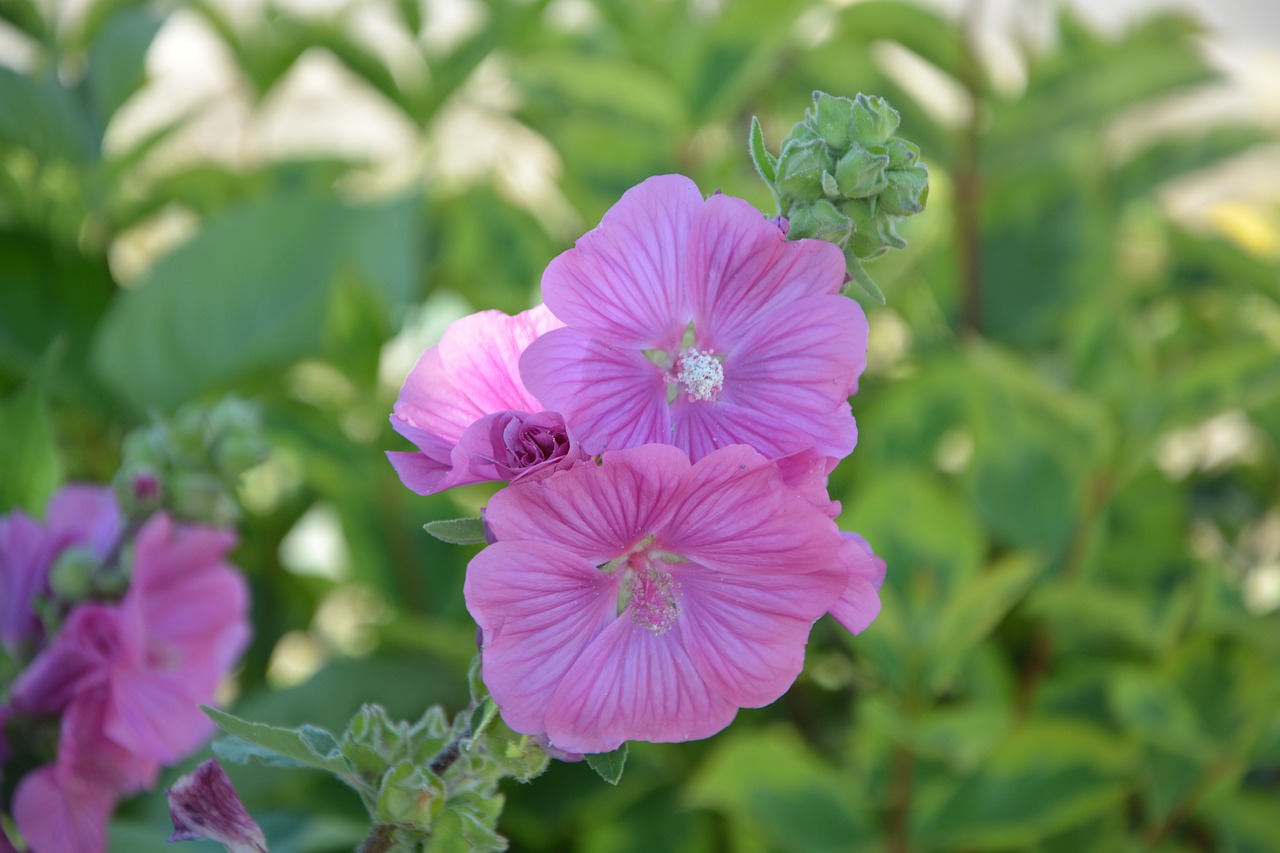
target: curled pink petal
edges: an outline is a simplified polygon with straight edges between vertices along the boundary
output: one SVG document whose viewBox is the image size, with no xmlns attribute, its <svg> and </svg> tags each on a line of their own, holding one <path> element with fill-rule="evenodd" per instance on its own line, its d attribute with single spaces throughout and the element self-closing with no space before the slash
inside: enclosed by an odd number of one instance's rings
<svg viewBox="0 0 1280 853">
<path fill-rule="evenodd" d="M 268 853 L 265 837 L 261 829 L 246 811 L 221 765 L 214 759 L 209 759 L 197 767 L 194 771 L 179 778 L 167 792 L 170 814 L 175 829 L 168 841 L 209 840 L 222 844 L 228 853 Z"/>
</svg>

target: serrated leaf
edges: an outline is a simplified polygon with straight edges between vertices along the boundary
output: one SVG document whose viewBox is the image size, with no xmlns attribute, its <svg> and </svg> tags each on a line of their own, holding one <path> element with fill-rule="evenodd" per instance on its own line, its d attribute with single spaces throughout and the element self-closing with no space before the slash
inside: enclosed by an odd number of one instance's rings
<svg viewBox="0 0 1280 853">
<path fill-rule="evenodd" d="M 607 753 L 587 754 L 586 759 L 589 766 L 603 779 L 611 785 L 617 785 L 623 772 L 628 752 L 628 745 L 625 741 L 619 748 Z"/>
<path fill-rule="evenodd" d="M 777 160 L 768 150 L 765 144 L 762 127 L 758 117 L 753 116 L 751 125 L 749 146 L 753 162 L 760 176 L 772 187 L 776 180 L 777 172 Z"/>
<path fill-rule="evenodd" d="M 487 542 L 482 521 L 479 517 L 469 518 L 433 521 L 427 523 L 423 526 L 424 530 L 435 538 L 450 544 L 461 545 L 483 544 Z"/>
<path fill-rule="evenodd" d="M 239 760 L 238 755 L 247 758 L 262 758 L 264 751 L 288 760 L 270 762 L 286 766 L 290 760 L 297 764 L 327 771 L 355 787 L 360 787 L 352 770 L 339 750 L 337 741 L 329 732 L 314 726 L 305 725 L 297 728 L 281 727 L 245 720 L 207 706 L 200 707 L 218 727 L 254 748 L 250 749 L 231 749 L 227 754 L 228 760 Z"/>
</svg>

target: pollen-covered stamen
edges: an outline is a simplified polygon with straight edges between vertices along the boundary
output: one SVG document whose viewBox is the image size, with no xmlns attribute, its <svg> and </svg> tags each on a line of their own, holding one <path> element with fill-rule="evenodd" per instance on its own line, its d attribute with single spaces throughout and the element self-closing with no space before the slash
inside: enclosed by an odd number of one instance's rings
<svg viewBox="0 0 1280 853">
<path fill-rule="evenodd" d="M 715 357 L 710 350 L 698 350 L 691 347 L 680 354 L 676 364 L 676 379 L 692 401 L 713 401 L 723 387 L 724 373 L 720 360 Z"/>
<path fill-rule="evenodd" d="M 669 574 L 651 567 L 645 568 L 638 567 L 628 571 L 620 590 L 618 609 L 619 615 L 625 610 L 629 612 L 634 623 L 658 635 L 664 634 L 673 627 L 679 615 L 678 592 L 680 587 Z"/>
</svg>

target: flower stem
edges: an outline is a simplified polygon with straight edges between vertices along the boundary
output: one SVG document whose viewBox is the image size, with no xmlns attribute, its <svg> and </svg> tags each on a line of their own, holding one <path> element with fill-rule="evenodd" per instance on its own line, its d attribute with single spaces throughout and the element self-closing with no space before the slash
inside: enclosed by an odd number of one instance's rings
<svg viewBox="0 0 1280 853">
<path fill-rule="evenodd" d="M 374 824 L 369 834 L 357 849 L 356 853 L 383 853 L 391 849 L 394 842 L 395 826 L 388 824 Z"/>
</svg>

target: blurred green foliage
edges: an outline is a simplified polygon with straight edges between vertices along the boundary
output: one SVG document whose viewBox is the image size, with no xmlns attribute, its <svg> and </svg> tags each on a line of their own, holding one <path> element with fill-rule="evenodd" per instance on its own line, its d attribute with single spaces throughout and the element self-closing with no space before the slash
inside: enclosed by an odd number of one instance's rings
<svg viewBox="0 0 1280 853">
<path fill-rule="evenodd" d="M 1063 12 L 1051 48 L 1025 48 L 1026 86 L 997 87 L 959 24 L 908 3 L 739 2 L 482 0 L 473 27 L 444 47 L 431 37 L 438 5 L 396 0 L 304 16 L 270 4 L 233 16 L 214 0 L 172 8 L 124 0 L 95 0 L 64 21 L 33 0 L 2 0 L 0 18 L 30 50 L 31 66 L 0 73 L 0 507 L 39 508 L 58 478 L 107 480 L 118 463 L 120 438 L 149 412 L 233 392 L 262 401 L 274 454 L 245 481 L 246 519 L 237 558 L 253 581 L 255 640 L 238 679 L 237 714 L 275 724 L 311 722 L 339 732 L 365 701 L 412 720 L 430 703 L 462 708 L 475 635 L 460 594 L 469 549 L 443 545 L 420 530 L 424 521 L 473 513 L 486 491 L 419 499 L 400 486 L 381 451 L 402 446 L 385 423 L 396 388 L 378 376 L 386 345 L 426 300 L 429 325 L 465 308 L 528 306 L 543 267 L 629 187 L 651 174 L 677 171 L 772 209 L 746 154 L 751 114 L 778 140 L 809 103 L 811 90 L 886 96 L 935 179 L 929 211 L 903 228 L 911 248 L 872 265 L 889 305 L 868 307 L 874 344 L 855 405 L 862 444 L 831 481 L 845 528 L 860 530 L 889 563 L 882 615 L 862 637 L 848 638 L 826 620 L 815 627 L 805 674 L 787 696 L 706 743 L 634 747 L 620 786 L 605 786 L 585 765 L 558 765 L 530 786 L 510 785 L 501 828 L 518 850 L 637 851 L 1280 851 L 1280 625 L 1273 586 L 1280 571 L 1280 277 L 1277 257 L 1171 220 L 1156 192 L 1273 136 L 1258 127 L 1215 125 L 1113 145 L 1115 128 L 1139 108 L 1216 81 L 1186 18 L 1162 13 L 1106 38 Z M 236 64 L 253 114 L 264 111 L 302 57 L 324 52 L 428 141 L 482 73 L 504 79 L 513 123 L 548 141 L 560 160 L 553 182 L 569 224 L 492 179 L 420 182 L 391 196 L 355 191 L 376 165 L 340 157 L 154 163 L 196 116 L 186 114 L 122 147 L 103 143 L 114 117 L 144 87 L 148 46 L 178 16 L 211 32 Z M 238 787 L 279 852 L 349 850 L 364 831 L 361 803 L 340 785 L 301 770 L 232 770 Z M 122 288 L 112 251 L 137 230 L 176 210 L 197 221 L 195 232 Z M 905 89 L 882 47 L 888 42 L 932 66 L 959 98 L 958 120 L 943 121 Z M 123 807 L 112 831 L 117 851 L 162 850 L 166 807 L 155 794 Z M 329 574 L 298 571 L 286 538 L 302 521 L 336 517 L 343 537 L 321 549 Z M 349 23 L 359 7 L 376 5 L 418 55 L 412 74 Z M 321 666 L 303 683 L 281 689 L 289 660 Z"/>
</svg>

